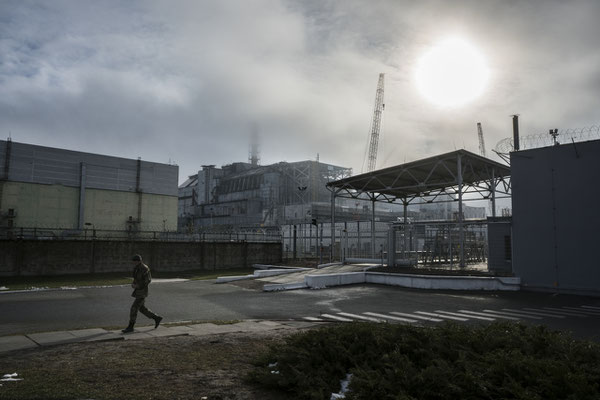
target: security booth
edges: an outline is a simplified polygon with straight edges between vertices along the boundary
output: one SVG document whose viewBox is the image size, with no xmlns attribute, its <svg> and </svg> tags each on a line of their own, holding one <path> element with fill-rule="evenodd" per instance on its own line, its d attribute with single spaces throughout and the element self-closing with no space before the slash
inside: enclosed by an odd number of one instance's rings
<svg viewBox="0 0 600 400">
<path fill-rule="evenodd" d="M 444 260 L 464 268 L 467 261 L 486 258 L 487 222 L 485 215 L 478 218 L 466 218 L 463 202 L 483 199 L 491 201 L 492 217 L 495 217 L 496 199 L 510 197 L 510 167 L 465 150 L 461 149 L 451 152 L 330 182 L 326 185 L 331 192 L 331 222 L 335 222 L 336 199 L 341 197 L 372 202 L 372 221 L 375 222 L 375 204 L 381 202 L 402 204 L 404 213 L 401 220 L 391 224 L 388 237 L 386 259 L 388 266 L 394 266 L 420 263 L 426 260 Z M 448 207 L 443 219 L 422 221 L 409 219 L 409 206 L 434 203 L 454 205 Z M 371 259 L 379 258 L 381 250 L 375 248 L 375 233 L 372 227 L 372 238 Z M 335 243 L 335 231 L 331 230 L 331 241 Z"/>
</svg>

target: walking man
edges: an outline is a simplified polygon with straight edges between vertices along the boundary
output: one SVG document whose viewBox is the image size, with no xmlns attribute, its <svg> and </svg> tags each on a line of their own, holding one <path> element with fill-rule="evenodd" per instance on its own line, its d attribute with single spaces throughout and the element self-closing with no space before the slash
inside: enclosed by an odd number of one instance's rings
<svg viewBox="0 0 600 400">
<path fill-rule="evenodd" d="M 147 296 L 148 296 L 148 287 L 151 281 L 151 275 L 149 267 L 142 262 L 142 258 L 139 254 L 132 257 L 132 262 L 134 263 L 132 288 L 134 288 L 132 295 L 135 299 L 131 307 L 129 325 L 121 332 L 126 333 L 133 332 L 138 312 L 139 311 L 149 318 L 154 319 L 155 323 L 155 329 L 158 327 L 163 318 L 154 313 L 143 305 Z"/>
</svg>

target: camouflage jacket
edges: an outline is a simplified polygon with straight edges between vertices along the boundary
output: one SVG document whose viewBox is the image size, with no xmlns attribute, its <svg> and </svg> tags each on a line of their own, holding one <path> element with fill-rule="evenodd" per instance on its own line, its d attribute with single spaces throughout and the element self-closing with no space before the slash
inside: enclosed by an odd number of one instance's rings
<svg viewBox="0 0 600 400">
<path fill-rule="evenodd" d="M 143 263 L 139 263 L 134 267 L 133 272 L 133 282 L 136 286 L 132 294 L 132 297 L 143 298 L 148 296 L 148 286 L 151 281 L 151 275 L 149 267 Z"/>
</svg>

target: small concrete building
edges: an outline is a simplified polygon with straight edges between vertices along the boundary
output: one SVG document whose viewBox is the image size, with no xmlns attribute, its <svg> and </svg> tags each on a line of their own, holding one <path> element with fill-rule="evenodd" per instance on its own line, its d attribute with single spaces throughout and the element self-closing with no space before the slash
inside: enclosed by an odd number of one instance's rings
<svg viewBox="0 0 600 400">
<path fill-rule="evenodd" d="M 177 229 L 178 179 L 178 166 L 94 154 L 13 142 L 9 140 L 0 142 L 0 230 L 7 232 L 17 232 L 21 229 L 50 229 L 76 232 L 86 228 L 102 230 L 141 231 L 173 231 Z"/>
<path fill-rule="evenodd" d="M 519 151 L 510 153 L 513 215 L 512 220 L 513 242 L 513 272 L 520 277 L 524 289 L 544 290 L 571 293 L 600 295 L 600 261 L 598 249 L 600 242 L 600 209 L 598 202 L 600 195 L 600 140 L 594 140 Z"/>
</svg>

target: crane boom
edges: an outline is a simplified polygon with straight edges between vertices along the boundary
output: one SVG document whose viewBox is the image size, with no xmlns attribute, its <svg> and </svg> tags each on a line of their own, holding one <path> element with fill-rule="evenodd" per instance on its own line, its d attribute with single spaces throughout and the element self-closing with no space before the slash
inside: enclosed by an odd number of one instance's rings
<svg viewBox="0 0 600 400">
<path fill-rule="evenodd" d="M 371 171 L 375 170 L 377 158 L 379 137 L 380 134 L 382 114 L 385 106 L 384 103 L 384 73 L 380 73 L 376 93 L 375 103 L 372 123 L 371 125 L 368 158 L 368 166 L 367 171 Z"/>
<path fill-rule="evenodd" d="M 479 143 L 479 151 L 481 156 L 486 157 L 486 153 L 484 139 L 483 135 L 482 126 L 480 122 L 477 123 L 477 124 Z"/>
</svg>

